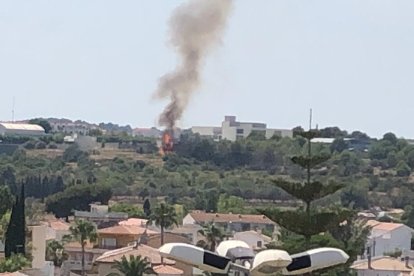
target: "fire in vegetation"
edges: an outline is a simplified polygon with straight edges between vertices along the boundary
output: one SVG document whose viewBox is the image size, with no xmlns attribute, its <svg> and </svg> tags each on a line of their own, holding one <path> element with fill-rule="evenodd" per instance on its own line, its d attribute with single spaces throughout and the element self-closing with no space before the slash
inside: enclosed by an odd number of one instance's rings
<svg viewBox="0 0 414 276">
<path fill-rule="evenodd" d="M 174 142 L 173 133 L 171 130 L 165 130 L 162 136 L 162 143 L 161 148 L 160 150 L 162 155 L 169 153 L 173 151 Z"/>
</svg>

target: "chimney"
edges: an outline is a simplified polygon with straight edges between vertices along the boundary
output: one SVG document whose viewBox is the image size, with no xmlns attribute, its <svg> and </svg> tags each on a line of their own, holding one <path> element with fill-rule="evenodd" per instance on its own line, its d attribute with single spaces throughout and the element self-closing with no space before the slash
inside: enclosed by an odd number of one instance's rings
<svg viewBox="0 0 414 276">
<path fill-rule="evenodd" d="M 148 241 L 149 238 L 147 233 L 147 229 L 146 228 L 144 232 L 138 239 L 137 245 L 147 245 Z"/>
<path fill-rule="evenodd" d="M 46 226 L 44 225 L 35 225 L 37 226 L 32 226 L 32 243 L 33 247 L 32 254 L 32 268 L 39 269 L 40 269 L 44 268 L 45 264 L 46 244 Z"/>
</svg>

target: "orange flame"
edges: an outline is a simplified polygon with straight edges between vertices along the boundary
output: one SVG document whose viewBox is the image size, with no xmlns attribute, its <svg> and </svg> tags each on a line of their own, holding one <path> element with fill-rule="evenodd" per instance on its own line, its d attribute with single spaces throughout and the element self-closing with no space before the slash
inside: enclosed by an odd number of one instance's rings
<svg viewBox="0 0 414 276">
<path fill-rule="evenodd" d="M 174 145 L 173 141 L 173 137 L 170 131 L 165 131 L 162 136 L 162 146 L 160 150 L 161 155 L 163 155 L 169 152 L 172 152 L 173 150 L 173 145 Z"/>
</svg>

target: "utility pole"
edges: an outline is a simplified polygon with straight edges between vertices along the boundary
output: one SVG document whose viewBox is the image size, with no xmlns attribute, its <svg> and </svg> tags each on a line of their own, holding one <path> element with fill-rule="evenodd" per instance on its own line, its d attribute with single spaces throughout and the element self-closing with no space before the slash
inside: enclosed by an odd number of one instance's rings
<svg viewBox="0 0 414 276">
<path fill-rule="evenodd" d="M 15 111 L 15 98 L 13 95 L 12 108 L 12 123 L 14 123 Z"/>
</svg>

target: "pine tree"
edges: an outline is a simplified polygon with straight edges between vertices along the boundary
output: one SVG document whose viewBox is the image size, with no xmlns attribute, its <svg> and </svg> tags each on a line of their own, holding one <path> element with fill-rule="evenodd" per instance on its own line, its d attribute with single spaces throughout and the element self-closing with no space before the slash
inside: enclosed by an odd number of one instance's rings
<svg viewBox="0 0 414 276">
<path fill-rule="evenodd" d="M 144 212 L 147 218 L 148 217 L 151 215 L 151 205 L 149 200 L 148 198 L 144 201 L 143 208 Z"/>
<path fill-rule="evenodd" d="M 314 154 L 312 151 L 312 139 L 318 136 L 318 131 L 310 129 L 309 131 L 299 131 L 295 134 L 306 139 L 307 143 L 307 154 L 292 157 L 291 161 L 295 164 L 303 168 L 306 172 L 306 179 L 302 182 L 297 182 L 282 180 L 275 180 L 274 184 L 288 193 L 297 199 L 301 200 L 304 204 L 303 208 L 295 210 L 285 210 L 273 209 L 261 210 L 264 214 L 278 223 L 282 228 L 285 236 L 282 240 L 283 244 L 281 249 L 287 250 L 290 254 L 301 252 L 312 248 L 329 246 L 343 248 L 343 243 L 332 237 L 331 232 L 340 228 L 340 224 L 348 219 L 351 215 L 352 211 L 342 208 L 318 208 L 314 203 L 316 200 L 321 199 L 336 192 L 341 189 L 343 185 L 331 182 L 325 184 L 312 178 L 312 170 L 329 159 L 329 155 Z"/>
</svg>

